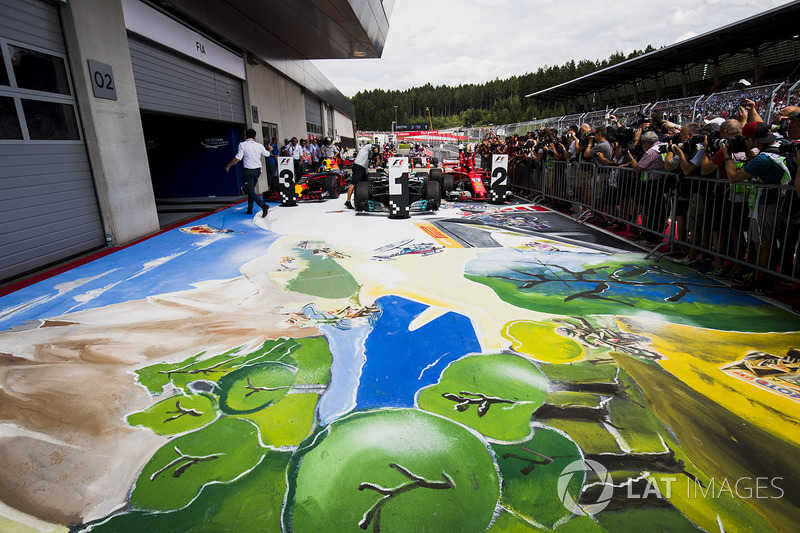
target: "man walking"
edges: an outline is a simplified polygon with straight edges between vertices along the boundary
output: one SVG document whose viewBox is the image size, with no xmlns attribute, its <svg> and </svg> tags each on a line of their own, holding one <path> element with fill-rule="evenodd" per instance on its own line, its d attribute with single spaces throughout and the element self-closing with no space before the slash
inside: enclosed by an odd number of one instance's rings
<svg viewBox="0 0 800 533">
<path fill-rule="evenodd" d="M 371 143 L 366 143 L 360 147 L 352 166 L 352 171 L 351 184 L 348 189 L 347 194 L 347 199 L 344 205 L 349 209 L 355 209 L 351 203 L 351 198 L 357 183 L 363 180 L 367 180 L 367 170 L 371 153 L 373 148 Z"/>
<path fill-rule="evenodd" d="M 246 131 L 246 140 L 239 144 L 236 156 L 225 167 L 225 171 L 229 172 L 230 167 L 243 160 L 244 169 L 243 173 L 245 184 L 244 188 L 248 197 L 248 205 L 247 214 L 252 214 L 253 201 L 262 208 L 262 218 L 267 215 L 269 208 L 262 198 L 255 193 L 255 185 L 261 173 L 262 169 L 261 156 L 268 157 L 272 154 L 263 146 L 255 140 L 257 134 L 253 128 Z"/>
</svg>

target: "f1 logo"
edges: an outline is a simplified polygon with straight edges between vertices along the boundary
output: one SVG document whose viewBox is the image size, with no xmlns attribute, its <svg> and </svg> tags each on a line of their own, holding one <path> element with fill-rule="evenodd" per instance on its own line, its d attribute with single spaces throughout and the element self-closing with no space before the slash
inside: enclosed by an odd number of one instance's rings
<svg viewBox="0 0 800 533">
<path fill-rule="evenodd" d="M 281 160 L 279 163 L 279 165 L 289 165 L 292 160 L 292 158 L 281 158 Z"/>
</svg>

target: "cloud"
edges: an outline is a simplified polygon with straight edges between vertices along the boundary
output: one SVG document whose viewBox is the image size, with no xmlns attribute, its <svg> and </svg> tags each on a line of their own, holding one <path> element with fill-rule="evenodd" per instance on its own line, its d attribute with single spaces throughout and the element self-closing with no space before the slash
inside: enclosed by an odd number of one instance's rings
<svg viewBox="0 0 800 533">
<path fill-rule="evenodd" d="M 659 48 L 711 31 L 789 2 L 785 0 L 677 0 L 664 4 L 610 0 L 603 1 L 575 0 L 566 7 L 563 3 L 525 0 L 403 0 L 395 3 L 382 59 L 313 61 L 323 73 L 346 96 L 373 89 L 402 90 L 426 84 L 455 86 L 470 83 L 481 83 L 537 71 L 540 67 L 559 65 L 571 60 L 603 60 L 618 51 L 627 54 L 650 45 Z"/>
</svg>

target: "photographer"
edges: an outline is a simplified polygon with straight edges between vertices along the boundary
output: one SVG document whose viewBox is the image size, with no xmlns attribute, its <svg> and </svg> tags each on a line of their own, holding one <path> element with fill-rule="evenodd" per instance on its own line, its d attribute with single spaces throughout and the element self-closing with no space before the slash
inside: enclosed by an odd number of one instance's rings
<svg viewBox="0 0 800 533">
<path fill-rule="evenodd" d="M 706 212 L 707 183 L 683 179 L 690 176 L 699 176 L 708 136 L 703 133 L 698 123 L 691 122 L 680 127 L 679 143 L 671 145 L 665 157 L 665 165 L 667 169 L 679 170 L 678 195 L 675 211 L 678 239 L 706 248 L 709 236 L 704 218 Z M 698 257 L 698 250 L 691 247 L 687 256 L 676 262 L 692 266 L 696 264 Z M 690 159 L 685 156 L 688 152 Z M 714 128 L 709 124 L 707 128 Z"/>
<path fill-rule="evenodd" d="M 762 122 L 750 122 L 741 130 L 749 148 L 757 148 L 760 153 L 738 170 L 724 143 L 722 149 L 724 154 L 725 170 L 731 184 L 753 179 L 760 183 L 771 184 L 782 184 L 790 182 L 790 173 L 780 155 L 774 150 L 777 139 L 770 131 L 769 126 Z M 780 221 L 777 216 L 779 191 L 775 189 L 764 190 L 758 187 L 751 187 L 749 192 L 750 214 L 750 223 L 748 235 L 751 242 L 756 245 L 756 257 L 758 266 L 766 269 L 769 265 L 770 248 Z M 754 273 L 754 280 L 750 283 L 733 286 L 734 289 L 757 294 L 768 294 L 772 291 L 764 271 L 759 270 Z"/>
<path fill-rule="evenodd" d="M 714 201 L 711 212 L 721 214 L 712 218 L 712 250 L 744 260 L 746 249 L 743 230 L 743 221 L 747 220 L 747 205 L 745 201 L 746 185 L 728 185 L 728 178 L 724 167 L 725 159 L 722 144 L 726 145 L 737 169 L 743 167 L 748 157 L 747 149 L 741 136 L 741 123 L 736 119 L 727 119 L 720 124 L 720 141 L 716 143 L 719 147 L 712 157 L 710 147 L 705 151 L 701 168 L 701 176 L 716 175 L 718 179 L 724 180 L 725 186 L 717 185 L 713 191 Z M 697 269 L 699 273 L 720 279 L 727 277 L 728 273 L 723 264 L 721 255 L 714 255 L 712 268 Z M 731 275 L 736 281 L 743 282 L 746 269 L 736 267 Z"/>
<path fill-rule="evenodd" d="M 748 123 L 755 122 L 763 122 L 763 120 L 758 113 L 755 101 L 746 98 L 741 101 L 738 111 L 738 118 L 742 125 L 743 126 Z"/>
<path fill-rule="evenodd" d="M 592 161 L 595 165 L 595 172 L 596 178 L 593 184 L 596 192 L 595 206 L 604 205 L 606 209 L 611 208 L 612 212 L 617 205 L 607 206 L 602 202 L 610 200 L 616 202 L 616 199 L 602 198 L 605 197 L 608 174 L 607 169 L 601 169 L 602 166 L 613 166 L 613 147 L 607 139 L 607 128 L 600 126 L 594 130 L 594 137 L 589 140 L 589 144 L 584 152 L 584 158 Z M 610 227 L 611 223 L 601 216 L 595 213 L 589 221 L 605 227 Z"/>
<path fill-rule="evenodd" d="M 645 183 L 642 192 L 643 214 L 643 226 L 651 231 L 642 236 L 651 244 L 659 244 L 663 241 L 667 215 L 663 199 L 663 183 L 660 175 L 650 173 L 647 171 L 664 171 L 664 162 L 658 147 L 660 143 L 658 135 L 655 131 L 645 131 L 640 138 L 640 143 L 645 153 L 638 161 L 634 156 L 631 150 L 627 152 L 632 168 L 641 175 L 641 180 Z"/>
<path fill-rule="evenodd" d="M 585 159 L 587 151 L 592 147 L 594 133 L 588 124 L 582 124 L 578 130 L 577 136 L 575 140 L 575 148 L 576 160 L 579 164 L 575 166 L 574 199 L 579 203 L 577 212 L 582 214 L 587 207 L 591 205 L 594 174 L 587 166 L 581 164 Z"/>
</svg>

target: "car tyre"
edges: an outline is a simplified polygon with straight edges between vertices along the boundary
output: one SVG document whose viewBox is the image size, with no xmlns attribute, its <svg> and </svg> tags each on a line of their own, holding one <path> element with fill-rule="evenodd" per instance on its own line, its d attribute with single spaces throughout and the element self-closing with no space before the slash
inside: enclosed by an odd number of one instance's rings
<svg viewBox="0 0 800 533">
<path fill-rule="evenodd" d="M 427 180 L 424 185 L 425 197 L 427 201 L 429 210 L 436 211 L 439 209 L 441 201 L 441 189 L 439 181 Z"/>
<path fill-rule="evenodd" d="M 323 190 L 329 198 L 338 198 L 341 192 L 339 188 L 339 181 L 336 175 L 332 174 L 328 174 L 323 181 Z"/>
<path fill-rule="evenodd" d="M 365 181 L 360 181 L 362 182 L 357 183 L 355 188 L 354 195 L 354 206 L 356 211 L 367 211 L 368 209 L 370 186 L 369 182 Z"/>
<path fill-rule="evenodd" d="M 449 198 L 450 194 L 455 188 L 455 181 L 453 175 L 444 174 L 442 178 L 442 185 L 441 190 L 443 198 Z"/>
</svg>

